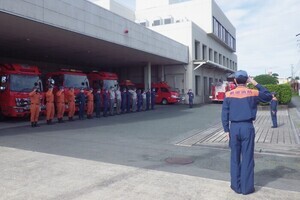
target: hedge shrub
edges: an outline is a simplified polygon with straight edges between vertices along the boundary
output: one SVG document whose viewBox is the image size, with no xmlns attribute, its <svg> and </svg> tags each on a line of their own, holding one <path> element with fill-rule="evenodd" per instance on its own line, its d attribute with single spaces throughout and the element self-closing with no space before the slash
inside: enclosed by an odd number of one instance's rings
<svg viewBox="0 0 300 200">
<path fill-rule="evenodd" d="M 289 84 L 280 84 L 276 85 L 272 84 L 266 84 L 268 85 L 263 85 L 271 92 L 276 92 L 277 95 L 276 96 L 280 104 L 286 104 L 290 103 L 292 96 L 292 90 Z M 255 88 L 251 83 L 250 85 L 249 83 L 248 88 L 255 89 Z"/>
</svg>

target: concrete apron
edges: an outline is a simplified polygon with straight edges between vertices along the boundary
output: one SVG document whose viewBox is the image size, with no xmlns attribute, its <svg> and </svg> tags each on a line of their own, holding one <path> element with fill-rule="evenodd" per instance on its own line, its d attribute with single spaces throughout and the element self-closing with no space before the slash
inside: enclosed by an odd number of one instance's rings
<svg viewBox="0 0 300 200">
<path fill-rule="evenodd" d="M 228 182 L 172 173 L 112 164 L 61 156 L 10 148 L 0 147 L 0 199 L 4 199 L 8 200 L 13 199 L 29 199 L 33 200 L 38 199 L 82 199 L 86 200 L 93 199 L 97 200 L 110 199 L 150 200 L 157 199 L 183 200 L 190 199 L 211 199 L 218 200 L 231 199 L 229 200 L 242 199 L 256 200 L 267 199 L 277 200 L 286 199 L 284 200 L 300 199 L 300 193 L 263 187 L 256 187 L 256 192 L 250 195 L 244 196 L 235 193 L 229 188 L 230 183 Z"/>
</svg>

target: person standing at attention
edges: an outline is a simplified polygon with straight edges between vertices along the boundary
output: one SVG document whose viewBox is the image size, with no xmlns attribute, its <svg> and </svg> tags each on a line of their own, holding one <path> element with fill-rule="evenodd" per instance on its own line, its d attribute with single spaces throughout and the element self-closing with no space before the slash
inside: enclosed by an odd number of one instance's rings
<svg viewBox="0 0 300 200">
<path fill-rule="evenodd" d="M 33 89 L 33 91 L 29 93 L 30 103 L 30 115 L 31 127 L 38 127 L 38 125 L 37 124 L 40 112 L 40 102 L 41 96 L 40 91 L 38 86 L 35 86 Z"/>
<path fill-rule="evenodd" d="M 192 108 L 193 106 L 194 92 L 193 94 L 192 89 L 189 89 L 188 93 L 187 94 L 189 98 L 188 100 L 189 102 L 189 107 Z"/>
<path fill-rule="evenodd" d="M 271 116 L 273 125 L 271 128 L 276 128 L 278 127 L 277 120 L 277 111 L 278 101 L 276 97 L 276 93 L 274 92 L 272 92 L 272 99 L 270 103 Z"/>
<path fill-rule="evenodd" d="M 245 195 L 255 191 L 254 184 L 254 144 L 255 132 L 253 122 L 256 118 L 257 106 L 259 102 L 271 102 L 272 96 L 270 92 L 251 78 L 249 78 L 246 71 L 240 70 L 235 73 L 234 83 L 238 86 L 233 90 L 226 92 L 222 107 L 222 124 L 225 132 L 229 137 L 229 145 L 231 149 L 230 169 L 231 181 L 231 189 L 239 194 L 241 193 Z M 249 89 L 246 87 L 247 82 L 252 84 L 259 90 Z"/>
</svg>

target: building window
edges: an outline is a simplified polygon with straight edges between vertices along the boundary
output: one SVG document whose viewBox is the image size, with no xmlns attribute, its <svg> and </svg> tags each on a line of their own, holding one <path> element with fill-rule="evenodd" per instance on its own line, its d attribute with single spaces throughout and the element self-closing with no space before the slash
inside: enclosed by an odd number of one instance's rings
<svg viewBox="0 0 300 200">
<path fill-rule="evenodd" d="M 185 2 L 191 1 L 193 0 L 169 0 L 169 4 L 173 4 Z"/>
<path fill-rule="evenodd" d="M 223 66 L 227 67 L 226 66 L 226 60 L 224 55 L 223 57 Z"/>
<path fill-rule="evenodd" d="M 152 24 L 152 26 L 157 26 L 161 25 L 161 19 L 156 19 L 158 20 L 154 20 Z"/>
<path fill-rule="evenodd" d="M 205 60 L 207 59 L 207 47 L 208 46 L 204 45 L 202 47 L 202 59 Z"/>
<path fill-rule="evenodd" d="M 201 77 L 198 75 L 196 75 L 195 78 L 195 95 L 198 96 L 201 94 L 200 85 L 201 87 L 200 83 L 201 85 Z"/>
<path fill-rule="evenodd" d="M 218 63 L 218 54 L 215 50 L 214 52 L 214 62 L 217 63 Z"/>
<path fill-rule="evenodd" d="M 174 22 L 172 21 L 174 21 L 172 17 L 168 17 L 170 18 L 165 18 L 164 20 L 164 24 L 170 24 Z"/>
<path fill-rule="evenodd" d="M 213 61 L 213 52 L 211 48 L 209 48 L 209 60 L 212 61 Z"/>
<path fill-rule="evenodd" d="M 235 38 L 231 35 L 215 17 L 213 17 L 213 33 L 227 45 L 234 50 L 236 50 Z"/>
<path fill-rule="evenodd" d="M 207 77 L 203 77 L 203 81 L 204 91 L 204 95 L 208 95 L 208 85 L 207 87 L 208 82 L 207 81 Z"/>
<path fill-rule="evenodd" d="M 196 60 L 200 59 L 200 42 L 195 40 L 195 60 Z"/>
<path fill-rule="evenodd" d="M 222 54 L 219 54 L 219 64 L 222 65 Z"/>
</svg>

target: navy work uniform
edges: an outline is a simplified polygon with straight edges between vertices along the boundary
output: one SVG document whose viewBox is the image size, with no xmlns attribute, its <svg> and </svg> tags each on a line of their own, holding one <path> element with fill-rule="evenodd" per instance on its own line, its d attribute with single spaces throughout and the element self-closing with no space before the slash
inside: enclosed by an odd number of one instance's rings
<svg viewBox="0 0 300 200">
<path fill-rule="evenodd" d="M 141 90 L 138 90 L 137 93 L 137 111 L 140 112 L 141 111 L 142 101 L 142 97 Z"/>
<path fill-rule="evenodd" d="M 108 106 L 109 102 L 109 95 L 107 90 L 105 89 L 104 88 L 103 99 L 103 116 L 106 117 L 107 117 Z"/>
<path fill-rule="evenodd" d="M 121 113 L 125 113 L 126 107 L 126 103 L 127 102 L 126 98 L 127 100 L 126 95 L 126 89 L 123 89 L 122 93 L 121 94 Z"/>
<path fill-rule="evenodd" d="M 77 98 L 79 105 L 79 110 L 78 115 L 79 113 L 79 119 L 82 120 L 84 119 L 84 111 L 86 102 L 86 98 L 84 92 L 84 91 L 85 90 L 81 89 L 79 94 L 78 94 L 76 98 Z"/>
<path fill-rule="evenodd" d="M 154 108 L 156 96 L 155 88 L 153 88 L 151 94 L 151 109 L 154 110 Z"/>
<path fill-rule="evenodd" d="M 275 95 L 276 95 L 276 93 L 272 93 L 273 97 L 270 103 L 271 116 L 273 125 L 272 128 L 277 128 L 278 124 L 277 123 L 277 109 L 278 101 Z"/>
<path fill-rule="evenodd" d="M 96 118 L 100 118 L 101 114 L 101 89 L 98 89 L 94 96 L 95 106 Z"/>
<path fill-rule="evenodd" d="M 131 102 L 131 93 L 130 93 L 128 88 L 126 92 L 127 102 L 126 100 L 127 104 L 127 110 L 126 108 L 128 114 L 129 113 L 131 112 L 130 108 Z"/>
<path fill-rule="evenodd" d="M 146 93 L 146 110 L 149 110 L 150 106 L 150 98 L 151 94 L 149 88 Z"/>
<path fill-rule="evenodd" d="M 189 107 L 192 108 L 193 106 L 194 93 L 193 93 L 191 89 L 190 89 L 187 94 L 189 98 L 188 100 L 189 102 Z"/>
<path fill-rule="evenodd" d="M 271 100 L 272 96 L 270 92 L 262 86 L 258 84 L 252 79 L 248 79 L 248 74 L 244 71 L 240 70 L 235 73 L 235 80 L 241 77 L 246 78 L 243 80 L 248 80 L 255 85 L 258 90 L 255 90 L 246 88 L 245 84 L 238 85 L 236 89 L 226 92 L 225 98 L 223 102 L 222 111 L 222 121 L 224 132 L 229 133 L 230 140 L 229 141 L 229 145 L 231 149 L 231 161 L 230 165 L 231 183 L 231 188 L 237 193 L 248 194 L 255 191 L 254 186 L 254 144 L 255 132 L 253 122 L 256 119 L 257 107 L 259 101 L 264 102 L 268 102 Z"/>
</svg>

